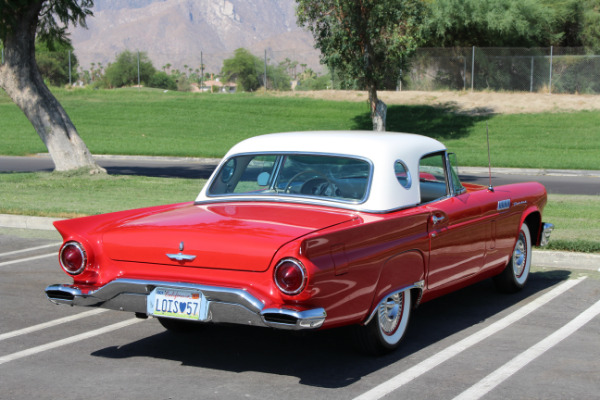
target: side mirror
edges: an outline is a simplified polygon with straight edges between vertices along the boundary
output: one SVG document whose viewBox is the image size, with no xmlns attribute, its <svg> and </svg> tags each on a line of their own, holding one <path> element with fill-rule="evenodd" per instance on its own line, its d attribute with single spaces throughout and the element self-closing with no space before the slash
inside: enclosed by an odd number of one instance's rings
<svg viewBox="0 0 600 400">
<path fill-rule="evenodd" d="M 257 180 L 257 184 L 260 186 L 267 186 L 269 181 L 270 175 L 268 172 L 262 172 L 258 175 Z"/>
</svg>

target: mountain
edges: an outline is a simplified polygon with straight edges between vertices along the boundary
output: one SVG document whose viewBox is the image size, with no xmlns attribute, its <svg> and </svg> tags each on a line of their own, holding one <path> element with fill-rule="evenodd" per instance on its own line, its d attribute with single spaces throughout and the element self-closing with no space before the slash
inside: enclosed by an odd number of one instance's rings
<svg viewBox="0 0 600 400">
<path fill-rule="evenodd" d="M 313 48 L 314 43 L 311 34 L 296 25 L 295 0 L 95 0 L 94 16 L 87 19 L 88 29 L 77 27 L 70 31 L 75 52 L 83 69 L 88 69 L 92 63 L 105 65 L 114 61 L 117 54 L 124 50 L 145 51 L 158 70 L 169 64 L 174 68 L 182 69 L 184 65 L 194 69 L 199 68 L 202 59 L 206 71 L 216 73 L 220 71 L 224 59 L 231 57 L 235 49 L 244 47 L 263 59 L 266 50 L 269 63 L 277 63 L 288 58 L 317 71 L 323 70 L 319 60 L 319 52 Z"/>
</svg>

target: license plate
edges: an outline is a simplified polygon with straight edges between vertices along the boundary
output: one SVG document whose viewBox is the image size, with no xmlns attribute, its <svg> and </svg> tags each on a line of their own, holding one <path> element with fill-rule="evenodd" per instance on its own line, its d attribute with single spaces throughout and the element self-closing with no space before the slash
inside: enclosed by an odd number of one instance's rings
<svg viewBox="0 0 600 400">
<path fill-rule="evenodd" d="M 197 291 L 175 289 L 157 288 L 152 291 L 147 300 L 147 311 L 149 315 L 164 317 L 184 319 L 195 320 L 200 320 L 204 319 L 205 309 L 205 302 L 202 293 Z"/>
</svg>

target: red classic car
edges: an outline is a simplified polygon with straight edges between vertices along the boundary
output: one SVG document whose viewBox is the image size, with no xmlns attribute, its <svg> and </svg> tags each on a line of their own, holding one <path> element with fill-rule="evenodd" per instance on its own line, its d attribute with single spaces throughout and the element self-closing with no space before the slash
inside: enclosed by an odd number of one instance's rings
<svg viewBox="0 0 600 400">
<path fill-rule="evenodd" d="M 358 132 L 300 132 L 258 136 L 244 141 L 230 149 L 195 201 L 60 221 L 54 224 L 65 240 L 59 252 L 59 263 L 74 283 L 49 285 L 45 293 L 53 303 L 131 311 L 141 318 L 154 317 L 167 329 L 178 330 L 200 323 L 230 323 L 295 330 L 331 328 L 352 325 L 359 346 L 368 353 L 379 354 L 395 349 L 405 334 L 411 311 L 420 303 L 492 276 L 499 290 L 516 292 L 527 283 L 533 246 L 546 244 L 553 226 L 542 222 L 542 212 L 547 200 L 545 188 L 537 182 L 491 187 L 461 184 L 451 155 L 439 141 L 415 134 Z"/>
</svg>

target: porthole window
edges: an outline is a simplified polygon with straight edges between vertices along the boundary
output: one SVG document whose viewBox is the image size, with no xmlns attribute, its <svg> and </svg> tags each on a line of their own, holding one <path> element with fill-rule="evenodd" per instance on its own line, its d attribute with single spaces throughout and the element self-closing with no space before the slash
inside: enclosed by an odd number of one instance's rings
<svg viewBox="0 0 600 400">
<path fill-rule="evenodd" d="M 408 169 L 405 164 L 401 161 L 396 161 L 394 166 L 395 170 L 395 174 L 398 181 L 404 188 L 409 189 L 411 186 L 412 181 L 410 173 Z"/>
<path fill-rule="evenodd" d="M 223 183 L 227 183 L 230 181 L 234 174 L 236 166 L 236 159 L 232 158 L 222 167 L 221 174 L 221 180 Z"/>
</svg>

